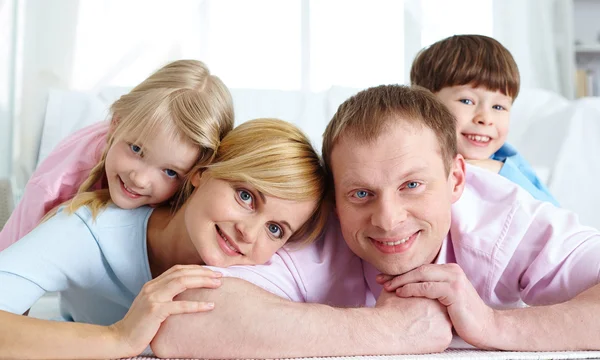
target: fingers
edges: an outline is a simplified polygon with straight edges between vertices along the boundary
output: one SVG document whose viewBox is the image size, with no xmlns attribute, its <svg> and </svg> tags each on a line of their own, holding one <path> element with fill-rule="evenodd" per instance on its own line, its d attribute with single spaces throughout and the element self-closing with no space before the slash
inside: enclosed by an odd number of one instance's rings
<svg viewBox="0 0 600 360">
<path fill-rule="evenodd" d="M 221 284 L 221 280 L 222 274 L 200 266 L 194 265 L 177 265 L 168 270 L 157 278 L 152 280 L 144 285 L 140 293 L 143 297 L 147 298 L 150 302 L 163 302 L 172 301 L 174 297 L 188 289 L 199 288 L 218 288 Z"/>
<path fill-rule="evenodd" d="M 203 266 L 197 265 L 175 265 L 168 270 L 162 274 L 158 278 L 169 275 L 175 273 L 184 273 L 190 275 L 202 275 L 210 277 L 217 278 L 222 277 L 222 273 L 212 270 Z"/>
<path fill-rule="evenodd" d="M 380 274 L 376 276 L 376 282 L 379 284 L 383 284 L 388 281 L 394 278 L 395 277 L 394 275 Z"/>
<path fill-rule="evenodd" d="M 165 318 L 169 316 L 174 315 L 188 313 L 206 312 L 214 309 L 214 303 L 210 302 L 183 301 L 173 301 L 171 302 L 162 304 L 162 309 L 166 314 Z"/>
<path fill-rule="evenodd" d="M 426 298 L 434 300 L 437 300 L 444 305 L 447 306 L 451 305 L 450 300 L 452 290 L 449 284 L 444 282 L 422 282 L 420 283 L 413 283 L 402 286 L 395 291 L 397 296 L 402 297 L 417 297 Z"/>
<path fill-rule="evenodd" d="M 464 273 L 458 265 L 454 264 L 445 264 L 441 265 L 437 264 L 430 264 L 421 266 L 404 274 L 399 275 L 388 281 L 384 282 L 383 287 L 388 291 L 393 291 L 407 284 L 425 282 L 450 282 L 455 280 Z"/>
<path fill-rule="evenodd" d="M 161 286 L 166 297 L 173 299 L 177 295 L 188 289 L 199 288 L 218 288 L 221 284 L 221 280 L 213 278 L 208 278 L 204 276 L 182 276 L 168 279 L 166 285 Z"/>
</svg>

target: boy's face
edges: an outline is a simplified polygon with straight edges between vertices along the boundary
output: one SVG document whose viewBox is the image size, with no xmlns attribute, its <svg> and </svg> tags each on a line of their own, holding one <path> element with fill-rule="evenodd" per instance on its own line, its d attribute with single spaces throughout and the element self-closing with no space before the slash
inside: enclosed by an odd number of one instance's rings
<svg viewBox="0 0 600 360">
<path fill-rule="evenodd" d="M 492 91 L 482 87 L 474 87 L 470 85 L 462 85 L 444 88 L 435 94 L 450 110 L 457 120 L 457 138 L 458 152 L 469 160 L 480 160 L 487 159 L 499 149 L 504 143 L 508 134 L 510 111 L 513 100 L 510 96 L 505 95 L 498 91 Z"/>
</svg>

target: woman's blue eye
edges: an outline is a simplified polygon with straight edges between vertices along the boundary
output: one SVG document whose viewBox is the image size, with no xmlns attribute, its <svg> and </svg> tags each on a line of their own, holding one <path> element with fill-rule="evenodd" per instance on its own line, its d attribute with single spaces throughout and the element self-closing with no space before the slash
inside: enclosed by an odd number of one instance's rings
<svg viewBox="0 0 600 360">
<path fill-rule="evenodd" d="M 368 195 L 368 193 L 367 192 L 363 190 L 358 190 L 360 191 L 356 191 L 355 196 L 356 194 L 356 197 L 361 199 L 367 197 Z"/>
<path fill-rule="evenodd" d="M 412 189 L 417 188 L 420 184 L 417 182 L 410 182 L 408 183 L 407 184 L 407 188 Z"/>
<path fill-rule="evenodd" d="M 469 99 L 460 99 L 459 101 L 467 105 L 473 105 L 473 101 Z"/>
<path fill-rule="evenodd" d="M 178 175 L 176 171 L 169 169 L 165 169 L 164 171 L 167 176 L 171 178 L 176 178 Z"/>
<path fill-rule="evenodd" d="M 246 204 L 252 206 L 253 200 L 252 194 L 246 190 L 238 190 L 238 195 L 240 199 L 241 200 Z"/>
<path fill-rule="evenodd" d="M 270 233 L 274 235 L 274 236 L 278 238 L 282 238 L 283 236 L 283 232 L 281 228 L 278 225 L 274 224 L 269 224 L 268 228 Z"/>
<path fill-rule="evenodd" d="M 137 154 L 141 152 L 142 148 L 134 144 L 130 144 L 130 148 L 133 152 Z"/>
</svg>

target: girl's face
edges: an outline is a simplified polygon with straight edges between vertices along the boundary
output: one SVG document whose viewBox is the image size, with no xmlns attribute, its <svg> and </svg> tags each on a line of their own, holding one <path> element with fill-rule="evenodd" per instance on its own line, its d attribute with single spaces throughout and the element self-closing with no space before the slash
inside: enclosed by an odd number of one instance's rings
<svg viewBox="0 0 600 360">
<path fill-rule="evenodd" d="M 196 189 L 186 203 L 184 210 L 185 225 L 192 243 L 205 264 L 212 266 L 225 267 L 233 265 L 242 265 L 263 264 L 269 260 L 273 254 L 283 246 L 291 236 L 296 231 L 307 221 L 317 205 L 316 201 L 295 201 L 285 200 L 264 194 L 248 184 L 242 183 L 233 183 L 206 176 L 194 175 L 192 182 Z"/>
<path fill-rule="evenodd" d="M 105 166 L 111 200 L 122 209 L 131 209 L 146 205 L 154 205 L 163 203 L 171 198 L 180 188 L 184 177 L 192 168 L 199 155 L 199 148 L 186 139 L 173 140 L 172 136 L 163 131 L 158 131 L 155 136 L 147 139 L 145 143 L 135 143 L 136 138 L 133 134 L 125 136 L 119 141 L 115 141 L 108 151 Z"/>
</svg>

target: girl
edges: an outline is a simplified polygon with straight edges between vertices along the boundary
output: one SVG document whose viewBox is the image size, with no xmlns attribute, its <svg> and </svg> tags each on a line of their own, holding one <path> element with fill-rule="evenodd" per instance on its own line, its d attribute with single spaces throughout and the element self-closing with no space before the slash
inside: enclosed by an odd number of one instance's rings
<svg viewBox="0 0 600 360">
<path fill-rule="evenodd" d="M 160 204 L 170 199 L 181 187 L 182 179 L 197 161 L 201 164 L 207 164 L 212 158 L 220 140 L 233 126 L 233 109 L 231 95 L 220 79 L 211 74 L 203 62 L 192 60 L 181 60 L 170 63 L 157 71 L 127 94 L 111 105 L 112 121 L 99 123 L 80 130 L 59 144 L 34 173 L 26 186 L 23 198 L 0 233 L 0 252 L 30 232 L 49 211 L 79 193 L 100 189 L 107 189 L 114 204 L 124 209 L 131 209 L 145 205 Z M 142 142 L 134 142 L 137 138 L 146 140 Z"/>
<path fill-rule="evenodd" d="M 295 126 L 280 120 L 265 119 L 246 122 L 229 133 L 220 145 L 214 162 L 209 166 L 197 165 L 182 193 L 183 204 L 173 213 L 169 207 L 143 207 L 127 210 L 114 206 L 111 201 L 95 192 L 83 194 L 11 247 L 0 253 L 0 358 L 20 359 L 25 358 L 116 358 L 134 356 L 143 351 L 154 337 L 162 321 L 174 314 L 208 311 L 214 306 L 210 304 L 172 300 L 176 295 L 189 288 L 214 288 L 220 285 L 219 274 L 198 265 L 225 267 L 236 264 L 262 264 L 287 242 L 313 241 L 323 228 L 328 211 L 324 200 L 326 177 L 318 156 L 307 139 Z M 61 311 L 64 318 L 78 323 L 40 320 L 21 316 L 46 291 L 61 291 Z"/>
</svg>

